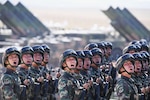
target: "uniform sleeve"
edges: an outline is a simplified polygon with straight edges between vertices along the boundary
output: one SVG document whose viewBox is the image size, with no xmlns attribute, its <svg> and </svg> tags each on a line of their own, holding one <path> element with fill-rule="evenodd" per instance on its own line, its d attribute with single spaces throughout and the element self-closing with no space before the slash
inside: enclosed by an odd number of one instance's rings
<svg viewBox="0 0 150 100">
<path fill-rule="evenodd" d="M 67 82 L 68 81 L 63 78 L 59 78 L 61 79 L 58 81 L 58 90 L 60 98 L 60 100 L 71 100 L 71 98 L 69 96 Z"/>
<path fill-rule="evenodd" d="M 118 83 L 117 81 L 116 88 L 117 95 L 119 99 L 117 100 L 129 100 L 130 98 L 129 88 L 127 84 L 125 82 L 121 81 L 119 81 Z"/>
<path fill-rule="evenodd" d="M 5 76 L 3 76 L 2 79 L 2 88 L 3 98 L 7 99 L 5 100 L 10 99 L 15 99 L 16 97 L 15 92 L 14 94 L 13 88 L 14 84 L 13 86 L 13 81 L 11 77 L 7 75 Z"/>
</svg>

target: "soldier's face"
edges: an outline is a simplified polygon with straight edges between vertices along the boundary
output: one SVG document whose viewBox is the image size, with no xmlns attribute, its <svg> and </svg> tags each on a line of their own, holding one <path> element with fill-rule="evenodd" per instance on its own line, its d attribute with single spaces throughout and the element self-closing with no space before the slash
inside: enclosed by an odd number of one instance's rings
<svg viewBox="0 0 150 100">
<path fill-rule="evenodd" d="M 143 66 L 142 70 L 144 71 L 148 70 L 148 65 L 149 67 L 148 62 L 148 60 L 143 60 L 142 62 Z"/>
<path fill-rule="evenodd" d="M 107 48 L 106 51 L 106 56 L 110 56 L 112 51 L 112 49 L 111 48 Z"/>
<path fill-rule="evenodd" d="M 69 57 L 67 58 L 66 59 L 66 65 L 71 69 L 75 69 L 77 65 L 77 62 L 75 58 L 73 57 Z"/>
<path fill-rule="evenodd" d="M 19 58 L 17 54 L 10 54 L 8 57 L 8 61 L 10 65 L 14 66 L 18 66 L 19 62 Z"/>
<path fill-rule="evenodd" d="M 135 72 L 140 73 L 141 71 L 142 65 L 140 61 L 136 60 L 134 61 L 135 71 Z"/>
<path fill-rule="evenodd" d="M 83 64 L 84 69 L 89 69 L 91 64 L 91 60 L 88 58 L 84 58 L 84 66 Z"/>
<path fill-rule="evenodd" d="M 100 56 L 99 55 L 95 55 L 92 57 L 92 61 L 96 64 L 101 64 L 101 60 L 102 60 Z"/>
<path fill-rule="evenodd" d="M 23 54 L 22 59 L 25 64 L 32 64 L 33 60 L 33 58 L 31 54 Z"/>
<path fill-rule="evenodd" d="M 44 54 L 44 62 L 47 62 L 48 64 L 50 56 L 49 55 L 46 51 Z"/>
<path fill-rule="evenodd" d="M 78 62 L 77 69 L 82 69 L 83 65 L 83 60 L 80 58 L 78 58 Z"/>
<path fill-rule="evenodd" d="M 134 66 L 132 62 L 130 61 L 125 61 L 123 65 L 125 69 L 128 73 L 134 73 Z"/>
<path fill-rule="evenodd" d="M 34 62 L 38 63 L 42 63 L 43 57 L 41 53 L 35 53 L 34 52 L 33 57 Z"/>
</svg>

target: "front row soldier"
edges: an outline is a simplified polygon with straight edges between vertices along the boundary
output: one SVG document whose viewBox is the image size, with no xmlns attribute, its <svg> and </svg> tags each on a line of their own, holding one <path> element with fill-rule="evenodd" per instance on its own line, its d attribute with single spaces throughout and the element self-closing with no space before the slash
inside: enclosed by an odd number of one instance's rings
<svg viewBox="0 0 150 100">
<path fill-rule="evenodd" d="M 32 92 L 32 96 L 31 100 L 42 100 L 42 97 L 41 92 L 42 94 L 41 88 L 43 84 L 44 80 L 44 76 L 43 78 L 42 73 L 40 69 L 41 64 L 43 60 L 44 49 L 40 46 L 38 45 L 36 45 L 32 47 L 33 51 L 33 60 L 31 68 L 29 70 L 29 74 L 32 79 L 33 79 L 34 83 L 33 88 L 34 88 Z"/>
<path fill-rule="evenodd" d="M 117 69 L 119 74 L 121 74 L 121 78 L 117 80 L 116 86 L 116 90 L 118 98 L 118 100 L 139 100 L 138 95 L 138 90 L 135 84 L 135 82 L 131 77 L 131 76 L 134 72 L 134 64 L 133 66 L 134 60 L 134 56 L 133 58 L 132 54 L 127 53 L 118 58 L 117 62 L 116 63 L 116 67 Z"/>
<path fill-rule="evenodd" d="M 22 96 L 20 95 L 22 91 L 21 86 L 20 88 L 21 81 L 17 73 L 16 74 L 16 69 L 21 62 L 20 56 L 20 52 L 14 47 L 9 47 L 11 48 L 8 48 L 5 52 L 3 56 L 3 66 L 6 67 L 6 72 L 2 75 L 1 80 L 2 81 L 1 86 L 2 96 L 2 100 L 22 100 L 19 98 L 24 98 L 19 96 Z"/>
<path fill-rule="evenodd" d="M 76 79 L 73 77 L 74 71 L 77 65 L 77 55 L 75 51 L 71 49 L 67 49 L 69 50 L 64 51 L 62 55 L 61 56 L 60 66 L 64 72 L 62 76 L 60 78 L 58 84 L 58 90 L 60 98 L 60 100 L 74 100 L 75 96 L 76 88 Z"/>
<path fill-rule="evenodd" d="M 21 99 L 24 100 L 30 100 L 32 93 L 33 81 L 29 75 L 29 68 L 30 68 L 33 61 L 33 51 L 32 47 L 28 46 L 24 46 L 21 50 L 20 52 L 21 54 L 21 64 L 19 66 L 18 70 L 18 74 L 21 80 L 21 84 L 26 86 L 26 91 L 25 89 L 23 94 L 22 92 L 22 95 L 25 97 Z"/>
</svg>

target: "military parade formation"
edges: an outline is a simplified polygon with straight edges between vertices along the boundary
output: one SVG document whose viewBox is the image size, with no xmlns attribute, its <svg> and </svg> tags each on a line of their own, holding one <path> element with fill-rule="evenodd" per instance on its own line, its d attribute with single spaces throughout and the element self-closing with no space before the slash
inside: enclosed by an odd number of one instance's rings
<svg viewBox="0 0 150 100">
<path fill-rule="evenodd" d="M 138 41 L 133 41 L 128 44 L 123 50 L 123 54 L 115 61 L 111 59 L 111 55 L 113 48 L 113 44 L 107 41 L 103 41 L 96 43 L 91 43 L 87 44 L 83 50 L 79 50 L 69 49 L 65 50 L 60 56 L 59 70 L 57 71 L 56 76 L 51 75 L 52 70 L 49 65 L 51 50 L 49 46 L 45 44 L 41 45 L 25 46 L 19 50 L 15 47 L 10 47 L 7 49 L 5 51 L 2 58 L 2 62 L 3 66 L 6 70 L 1 77 L 0 90 L 1 96 L 0 100 L 110 100 L 115 93 L 118 100 L 150 100 L 150 64 L 149 43 L 144 39 L 142 39 Z"/>
</svg>

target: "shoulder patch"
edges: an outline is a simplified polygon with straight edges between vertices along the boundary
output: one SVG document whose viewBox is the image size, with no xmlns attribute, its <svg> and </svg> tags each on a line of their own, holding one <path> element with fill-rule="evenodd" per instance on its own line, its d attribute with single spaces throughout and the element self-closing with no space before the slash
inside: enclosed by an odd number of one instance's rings
<svg viewBox="0 0 150 100">
<path fill-rule="evenodd" d="M 12 84 L 13 82 L 12 78 L 8 75 L 4 75 L 2 78 L 2 84 Z"/>
<path fill-rule="evenodd" d="M 66 81 L 65 80 L 61 80 L 60 78 L 59 82 L 58 87 L 60 90 L 66 87 Z"/>
</svg>

